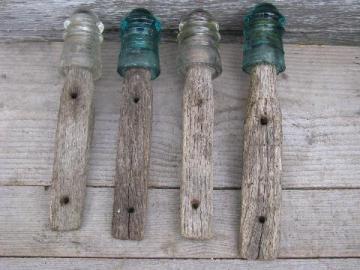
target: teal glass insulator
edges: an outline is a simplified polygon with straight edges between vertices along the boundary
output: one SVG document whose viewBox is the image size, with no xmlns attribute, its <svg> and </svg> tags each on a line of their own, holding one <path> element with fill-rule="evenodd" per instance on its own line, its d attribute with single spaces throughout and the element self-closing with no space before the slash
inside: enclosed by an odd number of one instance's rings
<svg viewBox="0 0 360 270">
<path fill-rule="evenodd" d="M 120 23 L 120 30 L 121 48 L 118 61 L 118 72 L 123 78 L 127 70 L 131 68 L 144 68 L 151 71 L 151 79 L 154 79 L 158 77 L 160 73 L 159 52 L 159 46 L 161 27 L 160 21 L 149 11 L 145 9 L 138 8 L 131 11 Z"/>
<path fill-rule="evenodd" d="M 244 34 L 243 57 L 243 70 L 249 74 L 254 65 L 263 64 L 268 64 L 275 65 L 278 73 L 285 71 L 285 64 L 282 37 L 284 32 L 285 18 L 277 9 L 274 5 L 267 3 L 262 3 L 257 5 L 247 13 L 247 14 L 244 18 Z"/>
</svg>

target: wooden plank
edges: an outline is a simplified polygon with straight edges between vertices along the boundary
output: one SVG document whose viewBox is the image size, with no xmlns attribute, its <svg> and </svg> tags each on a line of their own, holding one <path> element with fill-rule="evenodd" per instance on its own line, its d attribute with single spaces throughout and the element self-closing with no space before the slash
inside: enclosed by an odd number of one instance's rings
<svg viewBox="0 0 360 270">
<path fill-rule="evenodd" d="M 78 229 L 81 224 L 81 219 L 85 200 L 88 162 L 94 122 L 94 113 L 93 98 L 94 88 L 93 77 L 91 71 L 80 68 L 70 68 L 66 76 L 65 82 L 61 96 L 56 136 L 55 154 L 52 180 L 50 206 L 50 226 L 55 230 L 71 230 Z"/>
<path fill-rule="evenodd" d="M 212 71 L 209 67 L 203 66 L 195 66 L 188 69 L 185 76 L 185 81 L 183 99 L 183 113 L 182 164 L 180 202 L 181 232 L 184 237 L 191 239 L 210 239 L 212 236 L 212 223 L 213 207 L 212 203 L 213 183 L 213 138 L 214 116 L 214 104 L 212 78 Z"/>
<path fill-rule="evenodd" d="M 58 1 L 54 3 L 45 3 L 40 0 L 28 2 L 13 0 L 0 3 L 0 39 L 16 39 L 57 40 L 62 39 L 63 21 L 73 10 L 81 5 L 88 7 L 96 13 L 105 24 L 105 28 L 109 35 L 105 34 L 107 38 L 118 39 L 118 35 L 113 33 L 118 29 L 119 20 L 132 9 L 138 7 L 143 7 L 152 11 L 162 22 L 164 29 L 177 29 L 181 17 L 196 8 L 202 8 L 215 15 L 221 29 L 227 31 L 235 31 L 236 36 L 241 34 L 243 16 L 248 9 L 257 2 L 250 0 L 238 1 L 234 0 L 223 2 L 213 0 L 204 2 L 194 2 L 189 0 L 181 1 L 168 1 L 165 6 L 162 0 L 146 1 L 142 0 L 118 1 L 111 0 L 90 2 L 85 0 L 65 1 Z M 356 0 L 351 0 L 340 2 L 336 0 L 306 0 L 299 2 L 291 2 L 279 0 L 272 1 L 287 18 L 287 33 L 285 40 L 289 37 L 289 41 L 304 43 L 349 44 L 357 45 L 360 41 L 360 3 Z"/>
<path fill-rule="evenodd" d="M 149 190 L 149 205 L 145 232 L 146 238 L 140 243 L 136 241 L 120 241 L 111 237 L 112 197 L 112 188 L 88 188 L 83 223 L 81 230 L 65 232 L 55 232 L 50 230 L 48 222 L 48 205 L 49 191 L 41 187 L 0 187 L 0 203 L 2 207 L 0 214 L 0 256 L 38 256 L 65 257 L 70 256 L 93 257 L 109 257 L 176 258 L 237 258 L 238 254 L 239 203 L 239 192 L 235 190 L 219 190 L 214 192 L 213 240 L 204 241 L 193 241 L 182 238 L 180 234 L 179 203 L 179 190 L 153 189 Z M 291 190 L 283 191 L 282 208 L 280 257 L 292 258 L 313 257 L 360 257 L 360 190 Z"/>
<path fill-rule="evenodd" d="M 240 253 L 240 257 L 246 259 L 276 259 L 279 251 L 281 187 L 281 175 L 282 167 L 281 163 L 282 143 L 282 118 L 280 106 L 277 96 L 276 89 L 276 79 L 277 73 L 275 65 L 255 65 L 250 72 L 250 91 L 244 128 L 243 173 L 241 191 L 241 210 L 239 244 Z"/>
<path fill-rule="evenodd" d="M 357 270 L 360 263 L 360 259 L 334 259 L 290 260 L 279 260 L 270 262 L 234 260 L 229 259 L 223 260 L 193 260 L 189 259 L 185 260 L 179 259 L 174 260 L 142 259 L 87 259 L 65 258 L 0 258 L 0 268 L 8 270 L 25 270 L 29 269 L 48 270 L 86 270 L 90 269 L 103 270 L 139 270 L 143 269 L 152 270 L 166 269 L 187 270 L 196 270 L 200 269 L 215 270 L 219 269 L 236 270 L 241 269 L 264 270 L 286 270 L 290 269 L 295 270 Z"/>
<path fill-rule="evenodd" d="M 121 239 L 139 240 L 143 239 L 146 215 L 147 203 L 148 176 L 150 155 L 152 114 L 152 95 L 151 74 L 149 70 L 136 68 L 126 71 L 121 95 L 120 112 L 119 137 L 116 164 L 116 170 L 114 196 L 112 228 L 112 233 L 113 237 Z"/>
<path fill-rule="evenodd" d="M 360 172 L 360 88 L 360 47 L 301 46 L 285 45 L 287 70 L 278 77 L 277 87 L 283 114 L 283 170 L 282 183 L 284 188 L 333 187 L 360 187 L 358 179 Z M 57 113 L 63 80 L 57 69 L 63 43 L 41 43 L 0 44 L 0 51 L 0 183 L 12 185 L 50 185 Z M 241 71 L 242 55 L 241 45 L 236 44 L 223 44 L 220 49 L 223 65 L 223 75 L 214 81 L 215 120 L 214 129 L 214 187 L 240 187 L 243 141 L 242 136 L 249 81 L 248 75 Z M 176 44 L 164 44 L 160 46 L 162 73 L 154 83 L 152 145 L 151 152 L 149 186 L 172 187 L 179 186 L 181 167 L 181 139 L 183 78 L 177 74 L 175 61 L 177 48 Z M 106 42 L 103 47 L 103 77 L 97 82 L 94 97 L 96 114 L 94 134 L 89 163 L 88 184 L 94 186 L 112 186 L 115 175 L 115 167 L 119 112 L 120 88 L 123 82 L 116 72 L 119 43 Z"/>
</svg>

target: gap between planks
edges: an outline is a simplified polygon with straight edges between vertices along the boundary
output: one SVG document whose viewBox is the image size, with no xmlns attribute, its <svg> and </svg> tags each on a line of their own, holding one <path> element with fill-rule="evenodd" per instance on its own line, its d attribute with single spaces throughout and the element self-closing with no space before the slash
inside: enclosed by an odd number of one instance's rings
<svg viewBox="0 0 360 270">
<path fill-rule="evenodd" d="M 21 258 L 28 259 L 80 259 L 78 260 L 84 259 L 108 260 L 130 260 L 134 261 L 139 260 L 144 260 L 148 261 L 153 260 L 160 260 L 165 261 L 169 260 L 174 261 L 185 261 L 189 260 L 200 261 L 231 261 L 254 262 L 252 263 L 260 262 L 269 263 L 283 261 L 294 261 L 299 260 L 303 261 L 322 260 L 345 260 L 350 259 L 359 260 L 360 264 L 360 256 L 338 256 L 325 257 L 327 256 L 319 257 L 285 257 L 287 256 L 279 257 L 275 261 L 261 260 L 250 260 L 242 259 L 238 257 L 220 257 L 212 258 L 190 257 L 155 257 L 142 257 L 114 256 L 103 256 L 105 257 L 93 256 L 89 257 L 83 256 L 26 256 L 16 255 L 6 256 L 0 255 L 0 264 L 2 259 L 17 259 Z"/>
<path fill-rule="evenodd" d="M 285 187 L 281 189 L 285 191 L 289 191 L 293 190 L 306 191 L 315 191 L 317 190 L 322 191 L 322 190 L 326 191 L 337 190 L 359 190 L 360 188 L 360 187 Z M 0 188 L 1 186 L 8 187 L 44 187 L 45 190 L 47 190 L 52 186 L 45 184 L 25 184 L 17 183 L 19 184 L 14 184 L 8 183 L 10 184 L 0 184 Z M 149 191 L 150 190 L 178 190 L 181 188 L 178 186 L 148 186 Z M 241 187 L 231 186 L 227 187 L 214 187 L 213 189 L 214 191 L 219 190 L 217 191 L 236 190 L 241 190 Z M 90 188 L 114 188 L 114 184 L 104 185 L 100 185 L 102 184 L 96 185 L 89 184 L 85 187 Z"/>
</svg>

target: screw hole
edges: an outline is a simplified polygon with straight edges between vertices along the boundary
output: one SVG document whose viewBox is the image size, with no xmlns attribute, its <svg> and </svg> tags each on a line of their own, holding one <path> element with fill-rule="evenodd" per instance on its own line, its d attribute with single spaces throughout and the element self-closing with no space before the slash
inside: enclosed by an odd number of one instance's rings
<svg viewBox="0 0 360 270">
<path fill-rule="evenodd" d="M 70 200 L 69 196 L 62 196 L 60 199 L 60 205 L 63 205 L 61 206 L 66 205 L 70 202 Z"/>
<path fill-rule="evenodd" d="M 76 99 L 78 97 L 78 93 L 74 92 L 70 93 L 70 97 L 73 99 Z"/>
<path fill-rule="evenodd" d="M 138 97 L 134 97 L 133 100 L 133 101 L 136 105 L 139 101 L 141 99 Z"/>
<path fill-rule="evenodd" d="M 134 207 L 129 207 L 127 210 L 128 213 L 131 214 L 135 212 L 135 211 Z"/>
<path fill-rule="evenodd" d="M 262 116 L 260 119 L 261 126 L 262 125 L 267 125 L 268 123 L 268 118 L 266 116 Z"/>
<path fill-rule="evenodd" d="M 259 216 L 258 221 L 262 224 L 264 224 L 266 220 L 266 217 L 264 216 Z"/>
<path fill-rule="evenodd" d="M 194 210 L 198 209 L 199 205 L 200 205 L 200 201 L 196 199 L 194 199 L 191 201 L 191 205 Z"/>
</svg>

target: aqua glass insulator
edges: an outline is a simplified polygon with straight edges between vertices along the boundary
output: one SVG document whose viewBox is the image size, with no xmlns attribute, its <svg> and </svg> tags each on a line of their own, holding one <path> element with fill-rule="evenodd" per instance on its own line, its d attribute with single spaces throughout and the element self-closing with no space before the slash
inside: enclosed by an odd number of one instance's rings
<svg viewBox="0 0 360 270">
<path fill-rule="evenodd" d="M 243 70 L 249 74 L 254 65 L 265 64 L 275 65 L 278 73 L 285 71 L 285 64 L 282 37 L 284 32 L 285 18 L 277 9 L 274 5 L 267 3 L 263 3 L 257 5 L 247 13 L 247 14 L 244 18 L 244 32 L 243 59 Z"/>
<path fill-rule="evenodd" d="M 212 69 L 212 77 L 215 78 L 221 74 L 222 68 L 220 55 L 218 50 L 221 37 L 219 31 L 219 25 L 209 13 L 201 9 L 196 9 L 186 16 L 182 18 L 179 27 L 179 33 L 177 37 L 179 49 L 178 48 L 177 69 L 184 76 L 189 68 L 195 65 L 204 65 Z"/>
<path fill-rule="evenodd" d="M 160 73 L 159 52 L 159 46 L 161 27 L 160 21 L 148 10 L 142 8 L 138 8 L 131 11 L 120 23 L 120 31 L 121 47 L 118 62 L 118 72 L 123 78 L 127 70 L 131 68 L 144 68 L 150 70 L 151 74 L 151 79 L 154 79 L 158 77 Z"/>
<path fill-rule="evenodd" d="M 65 30 L 64 35 L 64 44 L 62 53 L 60 66 L 63 73 L 66 74 L 70 67 L 79 67 L 87 69 L 92 72 L 94 80 L 100 78 L 102 69 L 101 60 L 101 44 L 103 40 L 102 33 L 104 29 L 104 26 L 97 16 L 92 11 L 84 9 L 78 9 L 73 13 L 71 17 L 64 22 L 64 26 Z"/>
</svg>

